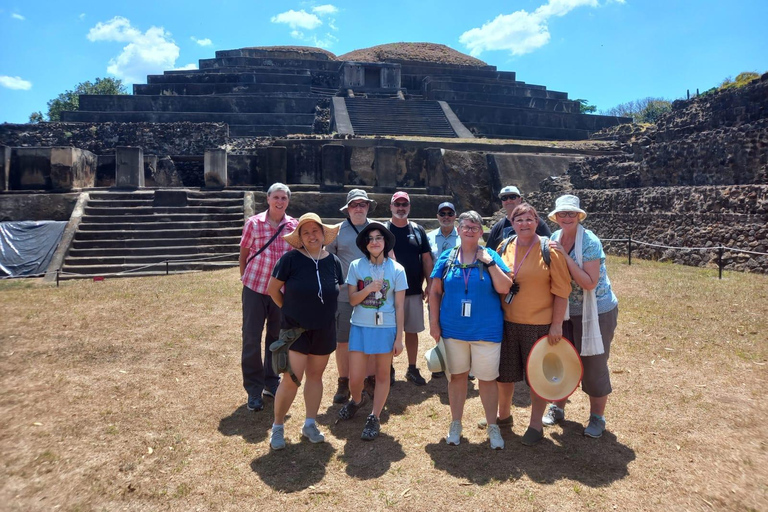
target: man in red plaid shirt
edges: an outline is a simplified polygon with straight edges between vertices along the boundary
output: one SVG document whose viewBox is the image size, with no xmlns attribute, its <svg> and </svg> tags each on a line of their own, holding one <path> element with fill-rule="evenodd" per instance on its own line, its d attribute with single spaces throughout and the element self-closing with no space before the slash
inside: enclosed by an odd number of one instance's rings
<svg viewBox="0 0 768 512">
<path fill-rule="evenodd" d="M 243 376 L 243 385 L 248 394 L 247 409 L 260 412 L 264 406 L 262 395 L 274 397 L 279 381 L 279 376 L 272 370 L 270 346 L 279 336 L 280 324 L 280 309 L 267 293 L 267 285 L 274 267 L 280 257 L 293 248 L 282 237 L 292 232 L 297 227 L 297 220 L 285 213 L 290 200 L 291 190 L 283 183 L 275 183 L 268 189 L 267 196 L 268 210 L 251 217 L 245 223 L 241 240 L 239 261 L 241 280 L 243 284 L 242 299 L 243 316 L 242 337 L 243 342 L 241 363 Z M 267 328 L 264 347 L 264 359 L 262 360 L 261 338 L 265 322 Z"/>
</svg>

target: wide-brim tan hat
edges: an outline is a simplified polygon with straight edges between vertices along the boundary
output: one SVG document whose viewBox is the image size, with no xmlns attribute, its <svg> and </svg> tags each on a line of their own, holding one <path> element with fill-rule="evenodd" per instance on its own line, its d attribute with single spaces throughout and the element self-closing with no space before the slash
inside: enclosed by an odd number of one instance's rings
<svg viewBox="0 0 768 512">
<path fill-rule="evenodd" d="M 292 233 L 283 236 L 283 239 L 292 246 L 298 249 L 303 246 L 299 235 L 301 226 L 310 222 L 314 222 L 322 227 L 324 235 L 324 239 L 323 246 L 326 246 L 335 240 L 338 235 L 340 224 L 332 225 L 324 224 L 318 215 L 314 213 L 306 213 L 299 218 L 297 227 Z"/>
<path fill-rule="evenodd" d="M 538 339 L 532 348 L 529 354 L 526 367 L 526 373 L 531 391 L 541 398 L 548 401 L 557 401 L 565 399 L 575 391 L 583 375 L 583 366 L 580 358 L 575 348 L 566 338 L 562 338 L 556 345 L 549 345 L 548 336 L 545 335 Z"/>
<path fill-rule="evenodd" d="M 548 218 L 554 222 L 556 222 L 556 214 L 559 212 L 579 212 L 579 221 L 583 221 L 587 217 L 587 213 L 582 209 L 580 207 L 580 201 L 578 197 L 574 195 L 564 195 L 557 198 L 554 210 L 549 213 Z"/>
<path fill-rule="evenodd" d="M 451 376 L 448 366 L 447 352 L 446 351 L 444 342 L 442 336 L 436 345 L 425 352 L 424 356 L 426 360 L 428 370 L 433 373 L 441 372 L 445 372 L 446 377 L 450 382 Z"/>
</svg>

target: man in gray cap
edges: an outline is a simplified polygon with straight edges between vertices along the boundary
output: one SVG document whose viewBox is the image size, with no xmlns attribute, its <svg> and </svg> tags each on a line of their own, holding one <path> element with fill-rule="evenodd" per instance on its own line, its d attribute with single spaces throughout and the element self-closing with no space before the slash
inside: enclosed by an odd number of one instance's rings
<svg viewBox="0 0 768 512">
<path fill-rule="evenodd" d="M 356 245 L 356 239 L 359 232 L 370 223 L 367 217 L 370 210 L 375 209 L 376 202 L 368 198 L 367 191 L 360 189 L 351 189 L 347 195 L 346 204 L 340 209 L 348 218 L 342 222 L 337 238 L 326 247 L 327 252 L 334 254 L 340 259 L 345 280 L 351 262 L 365 256 Z M 344 403 L 350 398 L 349 381 L 349 367 L 348 346 L 352 308 L 349 303 L 348 286 L 340 286 L 336 319 L 337 337 L 337 347 L 335 353 L 338 372 L 338 388 L 333 400 L 334 404 Z"/>
<path fill-rule="evenodd" d="M 429 232 L 427 235 L 432 254 L 433 262 L 437 260 L 441 253 L 446 250 L 451 249 L 460 243 L 455 225 L 456 213 L 454 205 L 449 202 L 443 202 L 438 206 L 437 219 L 441 227 Z"/>
<path fill-rule="evenodd" d="M 488 238 L 486 246 L 493 250 L 497 250 L 501 241 L 514 234 L 511 221 L 511 216 L 514 209 L 524 202 L 518 187 L 509 185 L 502 188 L 498 195 L 506 212 L 506 216 L 498 221 L 492 228 Z M 551 237 L 551 231 L 546 222 L 540 216 L 536 232 L 539 236 Z"/>
</svg>

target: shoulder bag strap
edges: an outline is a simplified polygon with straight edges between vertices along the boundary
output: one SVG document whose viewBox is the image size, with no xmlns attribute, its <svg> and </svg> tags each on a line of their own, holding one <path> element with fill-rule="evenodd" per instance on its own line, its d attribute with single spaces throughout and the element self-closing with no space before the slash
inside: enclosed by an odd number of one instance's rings
<svg viewBox="0 0 768 512">
<path fill-rule="evenodd" d="M 245 266 L 247 267 L 250 262 L 256 257 L 269 247 L 269 246 L 276 238 L 287 224 L 287 222 L 280 225 L 275 233 L 256 253 L 248 259 Z"/>
</svg>

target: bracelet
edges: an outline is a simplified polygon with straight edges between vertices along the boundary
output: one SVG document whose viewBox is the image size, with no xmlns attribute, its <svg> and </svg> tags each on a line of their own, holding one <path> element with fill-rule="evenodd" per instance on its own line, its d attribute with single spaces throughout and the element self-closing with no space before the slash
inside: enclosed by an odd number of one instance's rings
<svg viewBox="0 0 768 512">
<path fill-rule="evenodd" d="M 491 259 L 491 261 L 485 265 L 487 266 L 485 267 L 489 267 L 489 268 L 497 265 L 498 264 L 494 261 L 496 260 Z"/>
</svg>

